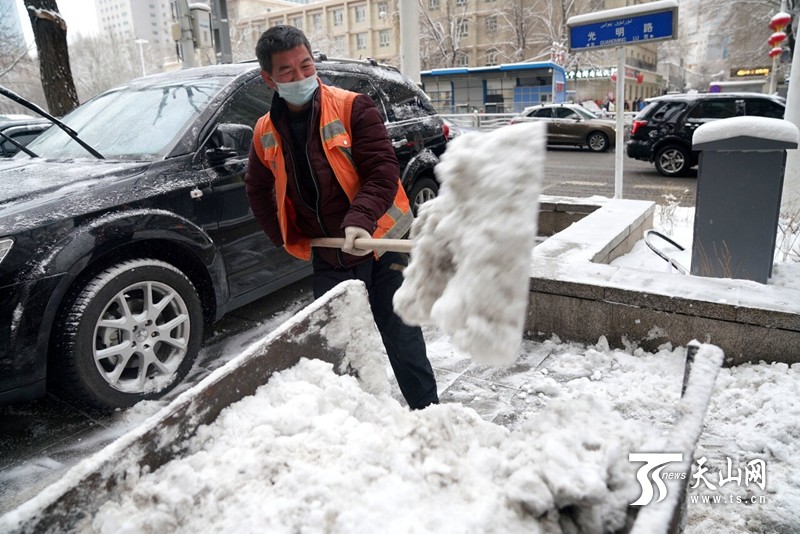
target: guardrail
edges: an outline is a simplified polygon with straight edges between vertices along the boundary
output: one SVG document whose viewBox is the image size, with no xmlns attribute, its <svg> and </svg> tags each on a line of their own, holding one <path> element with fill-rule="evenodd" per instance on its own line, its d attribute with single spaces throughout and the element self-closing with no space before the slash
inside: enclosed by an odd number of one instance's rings
<svg viewBox="0 0 800 534">
<path fill-rule="evenodd" d="M 448 114 L 440 113 L 440 116 L 449 120 L 458 126 L 485 131 L 493 130 L 509 124 L 510 120 L 518 114 L 514 113 L 478 113 Z M 624 122 L 627 131 L 629 129 L 636 112 L 624 112 Z M 615 112 L 604 112 L 602 117 L 611 120 L 615 120 L 616 116 Z"/>
<path fill-rule="evenodd" d="M 440 116 L 449 120 L 458 126 L 486 131 L 493 130 L 503 126 L 508 125 L 511 118 L 515 116 L 515 113 L 467 113 L 463 114 L 440 114 Z"/>
</svg>

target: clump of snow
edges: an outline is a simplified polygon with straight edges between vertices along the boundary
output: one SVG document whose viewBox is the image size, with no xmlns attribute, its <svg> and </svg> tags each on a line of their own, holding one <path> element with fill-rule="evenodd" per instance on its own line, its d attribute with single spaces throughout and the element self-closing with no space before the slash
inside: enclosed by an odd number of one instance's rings
<svg viewBox="0 0 800 534">
<path fill-rule="evenodd" d="M 584 532 L 616 531 L 626 525 L 628 505 L 641 491 L 627 453 L 642 446 L 648 427 L 623 418 L 606 403 L 589 399 L 556 401 L 516 432 L 482 420 L 475 411 L 453 403 L 410 412 L 390 396 L 365 393 L 353 377 L 334 375 L 330 363 L 304 359 L 297 366 L 273 376 L 257 393 L 225 409 L 213 424 L 202 427 L 190 441 L 187 456 L 171 461 L 153 473 L 129 476 L 120 498 L 104 503 L 92 521 L 94 532 L 194 532 L 214 530 L 237 532 L 540 532 L 570 525 Z"/>
<path fill-rule="evenodd" d="M 797 144 L 800 139 L 800 133 L 796 125 L 789 121 L 771 118 L 751 116 L 741 116 L 707 122 L 696 129 L 692 137 L 693 145 L 745 136 Z"/>
<path fill-rule="evenodd" d="M 344 281 L 317 300 L 330 302 L 331 310 L 329 315 L 318 313 L 311 316 L 315 319 L 307 333 L 319 334 L 330 346 L 344 348 L 344 354 L 338 364 L 337 372 L 341 374 L 355 374 L 366 391 L 375 394 L 389 393 L 390 388 L 386 372 L 385 363 L 387 358 L 378 329 L 374 321 L 366 290 L 364 283 L 358 280 Z M 346 327 L 342 327 L 343 319 L 346 323 Z"/>
<path fill-rule="evenodd" d="M 397 313 L 409 324 L 435 323 L 452 337 L 452 342 L 479 362 L 490 364 L 509 364 L 518 356 L 528 298 L 530 253 L 536 242 L 540 185 L 544 174 L 546 127 L 543 123 L 524 123 L 509 126 L 487 133 L 471 133 L 452 140 L 435 171 L 441 185 L 439 196 L 423 205 L 411 231 L 415 246 L 402 286 L 395 295 L 394 303 Z"/>
</svg>

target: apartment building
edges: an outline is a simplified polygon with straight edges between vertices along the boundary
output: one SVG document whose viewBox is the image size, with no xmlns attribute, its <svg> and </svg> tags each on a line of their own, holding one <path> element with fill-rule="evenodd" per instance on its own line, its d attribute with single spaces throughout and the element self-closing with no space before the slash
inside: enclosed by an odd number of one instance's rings
<svg viewBox="0 0 800 534">
<path fill-rule="evenodd" d="M 119 42 L 134 41 L 138 40 L 147 42 L 144 49 L 147 56 L 150 60 L 162 66 L 176 60 L 175 43 L 172 34 L 171 27 L 173 20 L 173 9 L 171 0 L 94 0 L 99 30 L 101 34 L 108 35 L 113 39 Z"/>
<path fill-rule="evenodd" d="M 284 6 L 289 2 L 274 2 L 261 13 L 238 18 L 235 22 L 236 41 L 243 43 L 243 59 L 253 56 L 253 50 L 258 37 L 269 27 L 282 24 L 294 26 L 304 31 L 315 49 L 332 57 L 373 58 L 381 62 L 399 66 L 399 54 L 400 32 L 397 10 L 397 0 L 327 0 L 308 4 Z M 234 49 L 234 61 L 238 52 Z"/>
</svg>

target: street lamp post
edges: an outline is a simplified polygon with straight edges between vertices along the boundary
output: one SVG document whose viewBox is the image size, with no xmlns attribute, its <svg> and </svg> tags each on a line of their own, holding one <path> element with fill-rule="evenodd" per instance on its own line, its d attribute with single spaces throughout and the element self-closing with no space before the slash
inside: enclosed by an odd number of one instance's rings
<svg viewBox="0 0 800 534">
<path fill-rule="evenodd" d="M 143 50 L 143 45 L 148 43 L 148 40 L 138 38 L 133 41 L 139 45 L 140 54 L 140 58 L 142 71 L 142 76 L 146 76 L 145 65 Z"/>
</svg>

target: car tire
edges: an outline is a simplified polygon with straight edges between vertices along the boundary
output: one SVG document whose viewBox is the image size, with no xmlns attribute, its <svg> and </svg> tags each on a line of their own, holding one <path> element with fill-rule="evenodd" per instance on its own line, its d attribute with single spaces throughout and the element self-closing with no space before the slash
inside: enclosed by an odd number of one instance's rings
<svg viewBox="0 0 800 534">
<path fill-rule="evenodd" d="M 415 181 L 409 193 L 409 199 L 413 213 L 417 215 L 420 206 L 424 203 L 438 196 L 439 187 L 437 183 L 432 179 L 425 177 Z"/>
<path fill-rule="evenodd" d="M 657 171 L 664 176 L 671 177 L 684 176 L 688 171 L 691 166 L 690 155 L 688 151 L 683 147 L 679 145 L 669 145 L 659 149 L 657 153 L 654 161 Z"/>
<path fill-rule="evenodd" d="M 170 264 L 154 259 L 137 259 L 120 263 L 103 271 L 87 283 L 66 306 L 57 325 L 57 351 L 52 361 L 55 367 L 47 374 L 54 377 L 56 394 L 83 405 L 104 409 L 128 407 L 142 400 L 159 398 L 172 389 L 187 375 L 201 346 L 203 331 L 203 313 L 199 296 L 191 281 L 180 271 Z"/>
<path fill-rule="evenodd" d="M 587 145 L 590 150 L 596 152 L 602 152 L 607 151 L 610 145 L 608 137 L 604 133 L 600 132 L 591 132 L 587 137 Z"/>
</svg>

